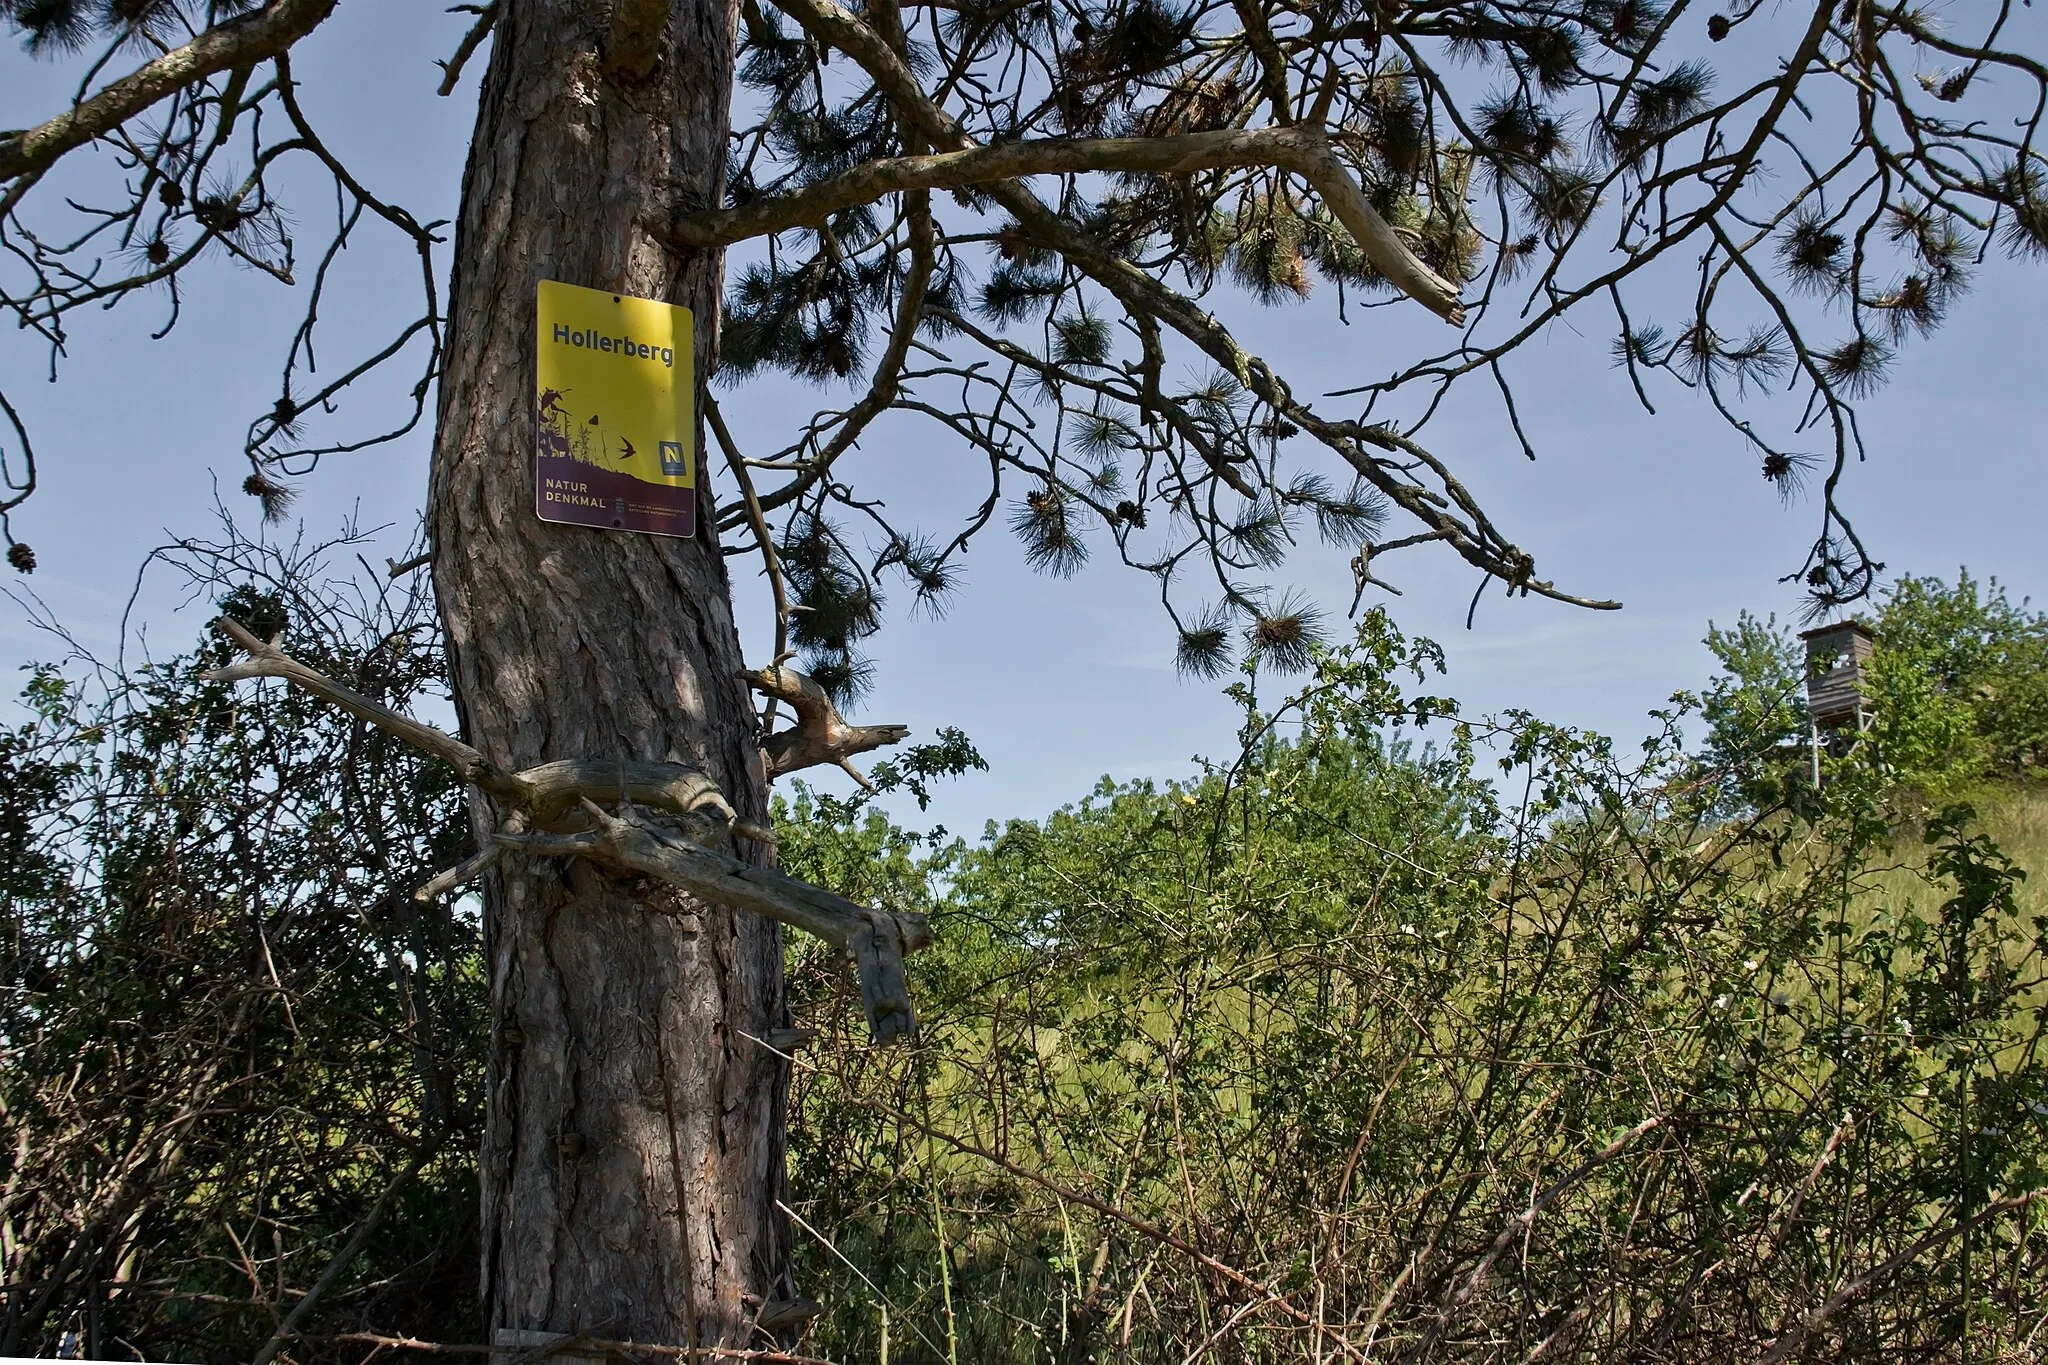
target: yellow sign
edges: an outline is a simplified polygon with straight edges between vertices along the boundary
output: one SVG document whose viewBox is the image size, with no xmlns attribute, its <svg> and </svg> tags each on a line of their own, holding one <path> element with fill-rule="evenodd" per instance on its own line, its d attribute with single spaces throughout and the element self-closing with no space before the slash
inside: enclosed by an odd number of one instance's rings
<svg viewBox="0 0 2048 1365">
<path fill-rule="evenodd" d="M 692 313 L 685 307 L 542 280 L 538 291 L 536 506 L 543 521 L 688 537 L 695 532 L 696 490 Z"/>
</svg>

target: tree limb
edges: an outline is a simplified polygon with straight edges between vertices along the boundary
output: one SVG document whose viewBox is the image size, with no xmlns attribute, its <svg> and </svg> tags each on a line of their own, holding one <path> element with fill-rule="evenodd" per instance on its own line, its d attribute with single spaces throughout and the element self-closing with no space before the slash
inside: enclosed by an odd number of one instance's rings
<svg viewBox="0 0 2048 1365">
<path fill-rule="evenodd" d="M 426 900 L 482 873 L 498 850 L 511 849 L 537 856 L 580 856 L 671 883 L 705 900 L 769 916 L 830 941 L 853 955 L 868 1023 L 877 1042 L 908 1034 L 916 1027 L 901 959 L 933 941 L 923 915 L 872 909 L 695 841 L 696 837 L 721 840 L 733 833 L 772 843 L 773 833 L 739 820 L 709 774 L 683 763 L 583 758 L 555 760 L 509 774 L 462 741 L 363 697 L 256 637 L 238 622 L 223 616 L 214 624 L 248 653 L 247 659 L 204 674 L 209 681 L 282 678 L 448 763 L 469 782 L 513 809 L 488 849 L 429 881 L 416 895 Z M 846 727 L 841 721 L 835 741 L 852 753 L 903 738 L 905 727 Z M 799 717 L 825 695 L 811 680 L 778 667 L 770 684 L 803 695 Z M 682 829 L 663 831 L 627 813 L 635 806 L 658 808 L 682 816 Z M 617 802 L 622 814 L 614 815 L 596 802 L 599 797 Z"/>
<path fill-rule="evenodd" d="M 407 718 L 330 679 L 281 651 L 275 641 L 264 642 L 231 617 L 220 617 L 214 627 L 241 647 L 249 657 L 202 675 L 209 681 L 232 682 L 258 678 L 278 678 L 289 682 L 363 720 L 387 730 L 414 747 L 453 766 L 463 779 L 494 796 L 517 801 L 523 793 L 516 779 L 489 761 L 481 752 L 436 727 Z"/>
<path fill-rule="evenodd" d="M 1360 186 L 1319 131 L 1313 131 L 1289 165 L 1312 183 L 1336 218 L 1352 236 L 1360 251 L 1389 282 L 1454 325 L 1462 325 L 1465 316 L 1457 286 L 1438 274 L 1412 252 L 1367 199 Z"/>
<path fill-rule="evenodd" d="M 793 192 L 731 208 L 677 213 L 666 227 L 671 244 L 695 249 L 723 246 L 796 227 L 819 225 L 836 212 L 896 193 L 963 188 L 995 180 L 1018 179 L 1036 175 L 1106 172 L 1176 176 L 1217 169 L 1282 164 L 1321 140 L 1313 131 L 1295 126 L 1193 132 L 1154 137 L 1052 138 L 969 146 L 949 152 L 873 160 Z"/>
<path fill-rule="evenodd" d="M 1617 610 L 1621 603 L 1575 596 L 1533 577 L 1533 559 L 1494 533 L 1439 461 L 1429 461 L 1461 505 L 1478 519 L 1469 527 L 1445 511 L 1442 499 L 1394 476 L 1363 448 L 1361 442 L 1412 453 L 1412 443 L 1390 429 L 1322 419 L 1297 400 L 1264 362 L 1247 353 L 1217 319 L 1128 260 L 1114 254 L 1015 180 L 988 182 L 987 193 L 1033 235 L 1138 313 L 1157 317 L 1206 352 L 1263 401 L 1337 451 L 1366 480 L 1433 529 L 1464 558 L 1515 589 L 1594 609 Z M 927 96 L 913 73 L 874 31 L 832 0 L 778 0 L 778 7 L 795 19 L 815 41 L 846 53 L 859 63 L 903 118 L 938 145 L 958 152 L 979 146 Z M 1301 173 L 1319 185 L 1335 213 L 1355 184 L 1326 143 L 1323 155 L 1299 152 Z M 1368 224 L 1378 216 L 1360 193 L 1345 209 L 1368 235 L 1357 244 L 1366 252 L 1380 236 Z M 1436 302 L 1450 301 L 1449 321 L 1462 322 L 1464 312 L 1448 282 Z M 1410 287 L 1423 288 L 1429 283 L 1395 262 Z M 1437 279 L 1418 259 L 1413 268 Z M 1387 227 L 1384 240 L 1400 241 Z"/>
<path fill-rule="evenodd" d="M 706 901 L 751 911 L 793 926 L 848 950 L 854 956 L 865 1013 L 873 1036 L 878 1043 L 909 1033 L 916 1026 L 902 967 L 903 955 L 931 945 L 930 927 L 925 915 L 869 909 L 822 889 L 718 851 L 676 839 L 627 814 L 615 815 L 587 801 L 584 811 L 596 827 L 579 835 L 497 835 L 500 846 L 533 855 L 583 857 L 673 884 Z"/>
<path fill-rule="evenodd" d="M 753 690 L 789 704 L 797 715 L 797 726 L 765 738 L 762 745 L 770 779 L 804 768 L 827 764 L 843 765 L 853 755 L 900 742 L 909 735 L 909 727 L 898 724 L 859 726 L 846 724 L 826 691 L 808 676 L 776 663 L 760 669 L 742 672 L 741 677 Z"/>
<path fill-rule="evenodd" d="M 1293 119 L 1287 81 L 1286 63 L 1264 14 L 1256 0 L 1234 0 L 1234 7 L 1243 25 L 1245 41 L 1257 59 L 1260 92 L 1271 108 L 1274 119 L 1281 124 L 1291 123 Z"/>
<path fill-rule="evenodd" d="M 669 226 L 679 244 L 703 245 L 682 234 L 708 229 L 715 239 L 725 216 L 756 215 L 755 221 L 772 222 L 778 204 L 802 200 L 789 227 L 821 217 L 818 207 L 838 195 L 851 195 L 836 207 L 865 202 L 902 189 L 959 187 L 1013 180 L 1026 175 L 1064 172 L 1150 170 L 1169 175 L 1207 168 L 1198 159 L 1235 146 L 1235 155 L 1215 165 L 1274 165 L 1303 175 L 1316 185 L 1369 260 L 1391 282 L 1455 325 L 1464 319 L 1457 288 L 1423 263 L 1379 216 L 1331 150 L 1321 130 L 1297 127 L 1175 135 L 1161 138 L 1051 139 L 982 146 L 927 97 L 912 72 L 874 31 L 832 0 L 780 0 L 779 6 L 816 39 L 846 52 L 873 78 L 903 119 L 943 151 L 937 156 L 896 158 L 859 167 L 790 197 L 735 209 L 680 217 Z M 992 194 L 1023 222 L 1032 211 L 1012 201 L 1020 186 Z M 1157 154 L 1147 144 L 1165 144 L 1167 167 L 1145 164 Z M 727 243 L 779 228 L 761 227 L 722 240 Z M 1175 168 L 1173 157 L 1195 156 L 1198 162 Z M 1246 157 L 1246 146 L 1261 148 L 1265 155 Z M 705 227 L 686 226 L 686 220 L 703 220 Z M 1052 215 L 1031 196 L 1040 214 Z"/>
<path fill-rule="evenodd" d="M 183 46 L 161 56 L 42 124 L 0 142 L 0 182 L 38 173 L 75 148 L 107 132 L 176 91 L 218 73 L 270 59 L 292 46 L 331 15 L 337 0 L 278 0 L 261 12 L 211 27 Z"/>
<path fill-rule="evenodd" d="M 508 774 L 473 747 L 433 726 L 411 719 L 349 689 L 283 652 L 275 642 L 264 643 L 233 618 L 221 617 L 215 627 L 246 651 L 248 658 L 204 674 L 208 681 L 232 682 L 257 678 L 277 678 L 294 684 L 455 768 L 463 779 L 520 811 L 535 828 L 582 830 L 579 806 L 588 799 L 608 799 L 652 806 L 686 816 L 709 816 L 723 827 L 757 839 L 765 834 L 758 827 L 737 822 L 728 802 L 708 775 L 689 764 L 604 758 L 560 759 Z"/>
<path fill-rule="evenodd" d="M 479 18 L 463 38 L 451 58 L 436 63 L 442 67 L 444 74 L 436 93 L 443 97 L 451 95 L 457 86 L 467 62 L 494 27 L 499 15 L 498 0 L 492 0 L 478 10 Z"/>
<path fill-rule="evenodd" d="M 846 413 L 830 440 L 819 450 L 806 471 L 758 503 L 758 511 L 773 510 L 801 495 L 829 473 L 834 462 L 857 441 L 864 430 L 897 398 L 901 388 L 903 366 L 918 329 L 936 264 L 936 235 L 927 191 L 913 190 L 907 193 L 905 207 L 911 249 L 911 264 L 900 289 L 895 317 L 886 350 L 876 366 L 867 393 Z"/>
<path fill-rule="evenodd" d="M 457 888 L 471 883 L 497 864 L 504 850 L 494 844 L 435 876 L 415 890 L 414 899 L 421 903 L 429 903 Z"/>
</svg>

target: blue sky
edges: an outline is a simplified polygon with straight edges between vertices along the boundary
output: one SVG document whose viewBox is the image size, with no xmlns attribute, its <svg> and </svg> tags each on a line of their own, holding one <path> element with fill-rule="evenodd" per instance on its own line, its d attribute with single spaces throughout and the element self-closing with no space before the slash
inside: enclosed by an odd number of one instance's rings
<svg viewBox="0 0 2048 1365">
<path fill-rule="evenodd" d="M 1794 612 L 1799 595 L 1775 580 L 1797 566 L 1817 521 L 1811 505 L 1782 508 L 1737 436 L 1674 387 L 1649 417 L 1609 362 L 1607 335 L 1558 327 L 1516 363 L 1521 414 L 1542 458 L 1528 463 L 1478 391 L 1432 430 L 1434 444 L 1562 588 L 1626 601 L 1620 614 L 1487 595 L 1469 632 L 1463 622 L 1475 574 L 1448 554 L 1411 550 L 1384 567 L 1405 595 L 1388 601 L 1403 628 L 1439 639 L 1451 660 L 1449 689 L 1478 711 L 1513 705 L 1630 739 L 1643 732 L 1643 711 L 1706 677 L 1705 625 L 1750 610 Z M 42 568 L 25 581 L 86 644 L 111 652 L 140 560 L 154 544 L 211 529 L 213 492 L 253 526 L 253 505 L 240 494 L 242 429 L 277 396 L 277 363 L 301 305 L 287 290 L 250 272 L 216 264 L 191 281 L 179 327 L 160 343 L 144 335 L 161 317 L 147 302 L 77 320 L 59 385 L 40 382 L 47 355 L 20 333 L 0 336 L 0 382 L 32 425 L 42 463 L 42 491 L 15 516 L 16 534 L 35 546 Z M 966 832 L 988 818 L 1034 814 L 1083 795 L 1099 777 L 1181 776 L 1195 753 L 1222 754 L 1231 744 L 1231 711 L 1213 683 L 1184 683 L 1172 671 L 1173 636 L 1146 579 L 1105 563 L 1064 582 L 1033 576 L 1000 529 L 974 545 L 965 589 L 943 620 L 893 614 L 874 650 L 881 674 L 864 719 L 964 728 L 993 766 L 944 790 L 929 817 Z M 2019 594 L 2048 592 L 2042 386 L 2048 347 L 2048 269 L 1993 260 L 1940 334 L 1906 349 L 1888 387 L 1861 407 L 1870 460 L 1852 473 L 1845 500 L 1872 551 L 1896 572 L 1995 575 Z M 429 217 L 451 217 L 474 106 L 474 76 L 451 99 L 436 98 L 434 57 L 452 48 L 463 17 L 389 0 L 355 0 L 298 61 L 311 115 L 380 192 Z M 1383 310 L 1339 328 L 1326 308 L 1230 311 L 1246 340 L 1308 394 L 1356 383 L 1402 338 Z M 394 526 L 388 552 L 408 536 L 425 490 L 427 438 L 421 434 L 328 464 L 298 483 L 308 533 L 329 532 L 347 515 Z M 864 442 L 861 467 L 904 511 L 957 516 L 974 491 L 958 470 L 964 457 L 929 427 L 892 422 Z M 408 262 L 387 242 L 367 235 L 348 255 L 326 310 L 329 356 L 372 345 L 407 316 Z M 70 93 L 67 72 L 0 50 L 0 128 L 45 118 Z M 820 397 L 773 381 L 720 393 L 743 442 L 767 445 L 795 401 Z M 136 609 L 158 650 L 182 649 L 207 616 L 164 579 L 145 579 Z M 1339 613 L 1351 597 L 1346 553 L 1309 546 L 1280 575 Z M 0 665 L 49 656 L 55 646 L 0 600 Z M 737 560 L 739 617 L 751 660 L 767 654 L 765 595 Z M 309 178 L 286 192 L 308 241 L 333 209 Z"/>
</svg>

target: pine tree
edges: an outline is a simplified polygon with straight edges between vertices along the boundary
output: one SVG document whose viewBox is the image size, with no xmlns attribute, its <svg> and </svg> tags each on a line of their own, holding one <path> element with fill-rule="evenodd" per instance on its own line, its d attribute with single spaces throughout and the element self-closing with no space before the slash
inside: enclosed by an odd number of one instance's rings
<svg viewBox="0 0 2048 1365">
<path fill-rule="evenodd" d="M 206 262 L 228 259 L 305 291 L 309 342 L 329 262 L 359 222 L 400 234 L 420 255 L 424 311 L 384 352 L 315 377 L 295 344 L 276 403 L 251 423 L 247 490 L 274 519 L 309 461 L 377 439 L 346 430 L 353 384 L 430 347 L 402 433 L 434 414 L 429 547 L 464 740 L 412 733 L 470 781 L 487 905 L 494 1030 L 482 1221 L 490 1328 L 743 1347 L 784 1339 L 804 1315 L 780 1208 L 786 1062 L 762 1041 L 785 1023 L 778 924 L 808 892 L 768 882 L 759 830 L 769 776 L 885 742 L 892 727 L 845 727 L 834 708 L 871 678 L 859 643 L 880 624 L 890 575 L 936 609 L 976 533 L 1007 525 L 1039 569 L 1064 576 L 1105 551 L 1157 580 L 1186 670 L 1210 674 L 1248 651 L 1275 669 L 1307 666 L 1325 616 L 1270 579 L 1310 530 L 1357 548 L 1357 591 L 1378 583 L 1392 551 L 1439 544 L 1507 593 L 1614 608 L 1551 583 L 1423 438 L 1451 388 L 1509 392 L 1513 352 L 1560 317 L 1612 317 L 1629 382 L 1693 387 L 1743 432 L 1780 488 L 1825 465 L 1819 533 L 1798 572 L 1824 607 L 1867 593 L 1876 568 L 1835 497 L 1860 448 L 1852 407 L 1939 318 L 1982 259 L 2048 255 L 2048 182 L 2028 114 L 2048 82 L 2018 19 L 1956 17 L 1954 30 L 1882 0 L 1694 11 L 1649 0 L 1233 0 L 960 0 L 935 8 L 828 0 L 490 0 L 444 62 L 449 90 L 469 63 L 486 63 L 443 312 L 439 236 L 333 153 L 297 98 L 292 56 L 334 12 L 329 0 L 0 0 L 33 57 L 95 59 L 76 105 L 0 138 L 0 301 L 60 355 L 73 311 L 203 284 Z M 532 519 L 534 295 L 543 277 L 689 305 L 699 317 L 697 371 L 728 385 L 773 368 L 837 389 L 779 452 L 742 452 L 707 392 L 702 448 L 726 465 L 697 537 L 671 540 L 544 525 Z M 1318 299 L 1426 310 L 1460 329 L 1435 353 L 1406 356 L 1341 407 L 1306 399 L 1234 337 L 1227 314 Z M 894 525 L 868 495 L 856 450 L 886 413 L 921 415 L 987 464 L 989 485 L 953 535 Z M 916 946 L 915 926 L 849 908 L 846 930 L 879 1033 L 905 1027 L 894 953 Z M 267 173 L 287 156 L 328 170 L 345 213 L 310 273 Z M 733 623 L 725 555 L 758 554 L 777 593 L 776 660 L 746 674 Z M 1751 389 L 1798 384 L 1832 451 L 1789 450 L 1739 415 Z M 37 564 L 13 530 L 35 482 L 29 432 L 7 405 L 0 516 L 17 570 Z M 1629 303 L 1661 270 L 1696 271 L 1690 315 L 1653 320 Z M 796 708 L 798 727 L 763 741 L 748 685 Z M 300 676 L 252 635 L 242 676 Z M 748 251 L 724 298 L 726 248 Z"/>
</svg>

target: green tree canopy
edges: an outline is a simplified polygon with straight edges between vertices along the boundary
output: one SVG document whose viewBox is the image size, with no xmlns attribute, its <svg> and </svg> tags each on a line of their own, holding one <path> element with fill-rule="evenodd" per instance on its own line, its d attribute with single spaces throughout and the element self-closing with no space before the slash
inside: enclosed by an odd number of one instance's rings
<svg viewBox="0 0 2048 1365">
<path fill-rule="evenodd" d="M 1934 576 L 1902 576 L 1883 592 L 1868 620 L 1877 637 L 1874 655 L 1862 672 L 1863 696 L 1872 722 L 1853 761 L 1875 764 L 1886 780 L 1940 800 L 1989 781 L 2032 781 L 2048 746 L 2048 617 L 2011 598 L 1996 581 L 1981 585 L 1963 568 L 1952 584 Z M 1745 612 L 1732 629 L 1710 628 L 1706 642 L 1724 671 L 1704 693 L 1704 717 L 1710 726 L 1707 761 L 1728 772 L 1743 770 L 1763 753 L 1807 736 L 1804 652 L 1789 630 Z"/>
</svg>

